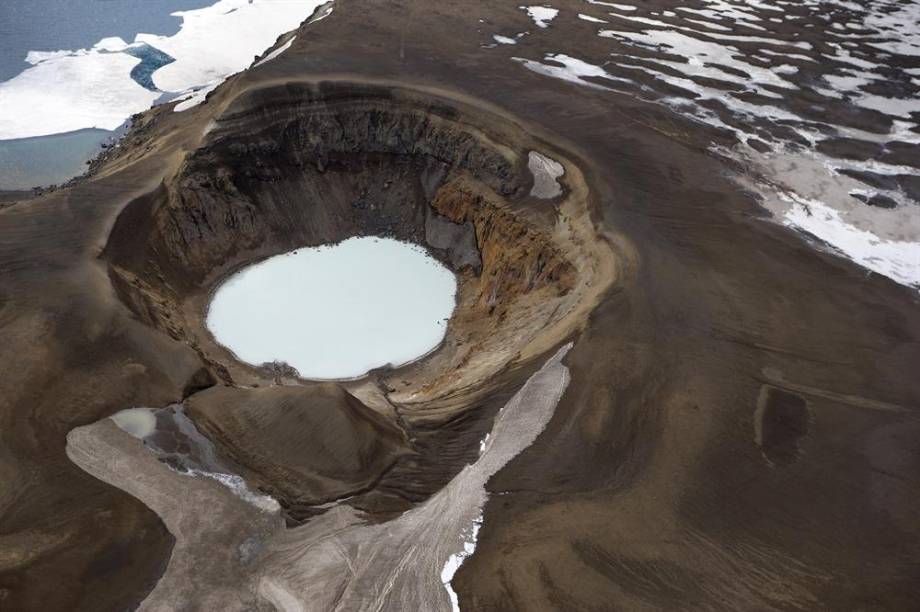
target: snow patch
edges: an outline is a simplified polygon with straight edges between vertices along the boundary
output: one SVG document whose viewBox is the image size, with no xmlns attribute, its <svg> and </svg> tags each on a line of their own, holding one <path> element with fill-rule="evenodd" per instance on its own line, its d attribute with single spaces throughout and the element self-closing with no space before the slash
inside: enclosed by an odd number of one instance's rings
<svg viewBox="0 0 920 612">
<path fill-rule="evenodd" d="M 632 80 L 613 76 L 601 67 L 564 54 L 546 54 L 545 60 L 553 63 L 546 63 L 519 57 L 513 57 L 512 59 L 521 63 L 528 69 L 539 74 L 575 83 L 583 86 L 600 89 L 609 89 L 593 81 L 586 81 L 585 77 L 600 78 L 615 82 L 632 83 Z M 553 64 L 562 64 L 558 66 Z"/>
<path fill-rule="evenodd" d="M 532 6 L 520 6 L 519 8 L 526 11 L 529 16 L 539 28 L 547 28 L 549 23 L 558 16 L 559 10 L 554 8 L 536 5 Z"/>
<path fill-rule="evenodd" d="M 915 252 L 920 241 L 920 221 L 909 177 L 920 175 L 920 162 L 909 155 L 906 146 L 920 144 L 920 99 L 911 95 L 919 82 L 920 70 L 909 61 L 920 56 L 920 3 L 889 1 L 858 3 L 841 0 L 804 0 L 800 5 L 766 0 L 703 0 L 695 6 L 677 6 L 674 11 L 657 11 L 652 7 L 588 0 L 588 4 L 609 7 L 612 26 L 597 26 L 597 35 L 611 40 L 609 55 L 588 61 L 560 53 L 547 53 L 542 60 L 512 58 L 536 73 L 595 89 L 610 90 L 665 106 L 684 117 L 731 134 L 739 144 L 729 147 L 710 146 L 712 151 L 746 167 L 745 175 L 765 178 L 754 186 L 777 221 L 813 234 L 841 255 L 905 285 L 920 286 Z M 849 154 L 853 147 L 847 140 L 867 143 L 865 153 Z M 809 38 L 822 31 L 817 43 L 805 42 L 810 27 Z M 581 20 L 597 23 L 597 17 L 578 15 Z M 796 14 L 785 14 L 786 6 L 796 6 Z M 839 6 L 851 13 L 841 20 Z M 768 23 L 784 23 L 778 31 Z"/>
<path fill-rule="evenodd" d="M 254 67 L 257 67 L 263 65 L 268 62 L 276 58 L 290 48 L 297 36 L 295 35 L 289 38 L 284 44 L 271 52 L 265 57 L 257 62 Z"/>
<path fill-rule="evenodd" d="M 784 224 L 809 233 L 839 250 L 845 256 L 868 269 L 888 277 L 902 284 L 920 288 L 920 243 L 915 242 L 883 240 L 870 231 L 862 230 L 846 222 L 840 212 L 817 200 L 807 200 L 790 193 L 780 193 L 780 197 L 791 204 L 783 219 Z"/>
<path fill-rule="evenodd" d="M 561 163 L 535 151 L 530 151 L 528 157 L 528 168 L 535 179 L 529 195 L 543 199 L 548 199 L 556 197 L 562 193 L 562 188 L 557 179 L 564 175 L 564 168 Z"/>
<path fill-rule="evenodd" d="M 199 105 L 204 102 L 208 94 L 212 92 L 223 81 L 217 80 L 210 84 L 190 92 L 182 95 L 177 98 L 180 102 L 173 107 L 173 112 L 181 112 Z"/>
<path fill-rule="evenodd" d="M 448 594 L 453 612 L 460 612 L 459 601 L 457 594 L 453 589 L 451 583 L 454 576 L 467 557 L 471 556 L 475 550 L 479 533 L 483 520 L 483 515 L 481 509 L 478 517 L 474 519 L 472 524 L 465 529 L 461 537 L 462 545 L 462 550 L 451 555 L 447 560 L 441 571 L 440 578 Z"/>
</svg>

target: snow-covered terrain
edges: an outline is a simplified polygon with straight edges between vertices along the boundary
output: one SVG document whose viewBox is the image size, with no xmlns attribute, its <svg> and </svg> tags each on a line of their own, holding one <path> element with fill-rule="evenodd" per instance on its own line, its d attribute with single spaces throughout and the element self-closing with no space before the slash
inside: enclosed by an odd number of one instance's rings
<svg viewBox="0 0 920 612">
<path fill-rule="evenodd" d="M 737 143 L 734 147 L 713 147 L 713 152 L 742 162 L 750 171 L 744 182 L 757 191 L 777 221 L 816 236 L 853 260 L 900 283 L 920 287 L 920 67 L 920 3 L 888 0 L 866 3 L 831 0 L 784 1 L 694 0 L 687 2 L 648 2 L 634 5 L 588 0 L 580 13 L 569 16 L 609 43 L 604 57 L 580 52 L 578 44 L 547 49 L 542 57 L 524 56 L 515 58 L 531 71 L 594 88 L 605 88 L 663 104 L 677 112 L 730 134 Z"/>
</svg>

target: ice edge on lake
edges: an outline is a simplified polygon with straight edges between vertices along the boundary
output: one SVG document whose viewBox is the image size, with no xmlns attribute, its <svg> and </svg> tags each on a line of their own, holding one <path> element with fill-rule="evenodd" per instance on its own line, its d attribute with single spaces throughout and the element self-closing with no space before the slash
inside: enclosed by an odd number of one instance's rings
<svg viewBox="0 0 920 612">
<path fill-rule="evenodd" d="M 562 188 L 557 179 L 563 176 L 564 168 L 562 164 L 536 151 L 530 151 L 528 155 L 528 168 L 535 179 L 529 195 L 542 199 L 550 199 L 559 196 L 562 192 Z"/>
<path fill-rule="evenodd" d="M 190 108 L 204 99 L 205 94 L 229 76 L 250 66 L 254 57 L 273 45 L 281 34 L 296 28 L 327 0 L 220 0 L 213 5 L 200 9 L 173 13 L 182 19 L 180 30 L 172 36 L 139 33 L 130 44 L 117 37 L 106 37 L 89 49 L 29 52 L 26 59 L 32 66 L 0 85 L 0 140 L 42 136 L 91 128 L 113 130 L 125 122 L 131 115 L 148 109 L 165 94 L 187 98 L 179 110 Z M 143 60 L 135 56 L 145 45 L 173 59 L 144 76 L 157 88 L 152 91 L 132 78 L 132 73 Z M 320 19 L 331 12 L 328 8 Z"/>
</svg>

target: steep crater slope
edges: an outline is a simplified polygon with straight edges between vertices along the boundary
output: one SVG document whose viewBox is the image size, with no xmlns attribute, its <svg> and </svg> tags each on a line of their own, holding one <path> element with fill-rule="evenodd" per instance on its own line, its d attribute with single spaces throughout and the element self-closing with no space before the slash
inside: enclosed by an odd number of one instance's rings
<svg viewBox="0 0 920 612">
<path fill-rule="evenodd" d="M 373 85 L 325 82 L 274 85 L 243 92 L 209 125 L 201 146 L 188 154 L 175 175 L 150 194 L 131 203 L 118 218 L 103 254 L 119 297 L 142 321 L 192 345 L 224 385 L 315 384 L 300 379 L 286 364 L 245 365 L 213 340 L 203 324 L 208 301 L 217 284 L 241 266 L 293 249 L 337 242 L 356 235 L 384 235 L 424 245 L 459 276 L 457 306 L 441 347 L 422 360 L 395 370 L 384 368 L 360 380 L 342 382 L 350 394 L 402 427 L 411 446 L 424 456 L 426 447 L 462 466 L 487 425 L 438 434 L 439 426 L 503 393 L 517 380 L 515 373 L 577 330 L 617 273 L 609 241 L 598 235 L 591 219 L 587 187 L 577 165 L 515 123 L 490 111 L 434 94 Z M 537 153 L 563 169 L 560 192 L 549 199 L 533 185 L 548 178 L 527 162 Z M 260 486 L 298 499 L 295 482 L 273 481 Z M 221 442 L 220 413 L 209 415 L 205 428 Z M 412 481 L 410 462 L 399 461 L 392 478 Z M 238 459 L 258 451 L 234 449 L 227 453 Z M 438 444 L 424 443 L 422 437 L 443 436 Z M 450 470 L 430 486 L 445 483 Z"/>
</svg>

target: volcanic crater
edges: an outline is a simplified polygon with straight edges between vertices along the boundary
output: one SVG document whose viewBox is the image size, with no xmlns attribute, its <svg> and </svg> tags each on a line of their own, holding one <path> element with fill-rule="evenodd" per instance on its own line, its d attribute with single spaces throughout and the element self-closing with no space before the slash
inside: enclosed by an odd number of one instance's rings
<svg viewBox="0 0 920 612">
<path fill-rule="evenodd" d="M 102 254 L 118 296 L 142 322 L 192 346 L 206 364 L 212 382 L 223 389 L 185 402 L 190 417 L 250 482 L 280 499 L 290 521 L 298 522 L 316 512 L 315 506 L 362 492 L 364 509 L 397 510 L 432 493 L 470 459 L 500 401 L 521 382 L 536 360 L 577 331 L 618 272 L 611 242 L 598 233 L 592 220 L 589 190 L 577 163 L 509 118 L 462 101 L 406 88 L 328 81 L 263 86 L 240 94 L 210 123 L 199 146 L 187 154 L 175 174 L 153 191 L 129 203 L 117 219 Z M 244 364 L 215 340 L 204 324 L 208 303 L 219 283 L 245 266 L 294 249 L 337 243 L 353 236 L 385 236 L 421 245 L 458 276 L 457 305 L 440 347 L 417 361 L 399 368 L 384 367 L 339 384 L 305 380 L 286 363 Z M 313 447 L 327 447 L 331 437 L 354 449 L 357 456 L 341 459 L 349 468 L 318 474 Z M 300 432 L 297 445 L 272 443 L 290 431 Z M 335 403 L 347 418 L 324 421 Z M 251 410 L 253 387 L 270 387 L 259 392 L 258 410 Z M 384 456 L 374 456 L 381 446 L 374 438 L 389 440 Z M 379 493 L 388 487 L 399 491 L 395 496 Z"/>
<path fill-rule="evenodd" d="M 511 3 L 360 2 L 336 0 L 247 69 L 181 106 L 167 102 L 134 117 L 126 136 L 90 166 L 90 176 L 33 194 L 0 193 L 0 404 L 0 598 L 3 610 L 345 610 L 770 609 L 916 609 L 918 528 L 920 314 L 915 290 L 802 240 L 799 231 L 765 220 L 762 177 L 806 196 L 825 191 L 806 155 L 761 156 L 737 166 L 712 147 L 735 142 L 718 124 L 749 135 L 752 123 L 716 98 L 688 100 L 672 87 L 675 49 L 630 46 L 651 36 L 649 10 L 672 25 L 686 21 L 659 3 L 626 8 L 557 1 L 559 15 L 539 29 L 528 12 Z M 309 381 L 283 363 L 244 364 L 212 338 L 204 322 L 213 293 L 238 270 L 294 249 L 333 244 L 358 236 L 384 236 L 417 244 L 450 268 L 457 277 L 457 303 L 441 346 L 415 362 L 349 380 Z M 759 100 L 756 136 L 781 144 L 819 118 L 800 105 L 813 98 L 814 66 L 844 71 L 852 51 L 827 54 L 834 31 L 817 20 L 840 11 L 784 6 L 789 21 L 750 5 L 769 32 L 734 30 L 755 77 L 793 56 L 752 54 L 764 44 L 813 45 L 800 60 L 781 101 L 754 81 L 743 108 Z M 849 111 L 853 98 L 822 95 L 826 129 L 881 126 L 876 110 Z M 711 52 L 679 25 L 688 59 Z M 705 75 L 687 74 L 697 92 L 719 93 Z M 751 172 L 763 201 L 737 183 L 738 172 Z M 829 228 L 817 207 L 799 229 Z M 600 18 L 621 22 L 615 40 L 597 29 Z M 645 93 L 681 100 L 680 107 L 648 103 Z M 637 51 L 648 57 L 642 70 L 621 63 Z M 778 103 L 799 119 L 770 121 Z M 875 28 L 865 39 L 877 56 Z M 771 208 L 782 222 L 791 208 Z"/>
</svg>

